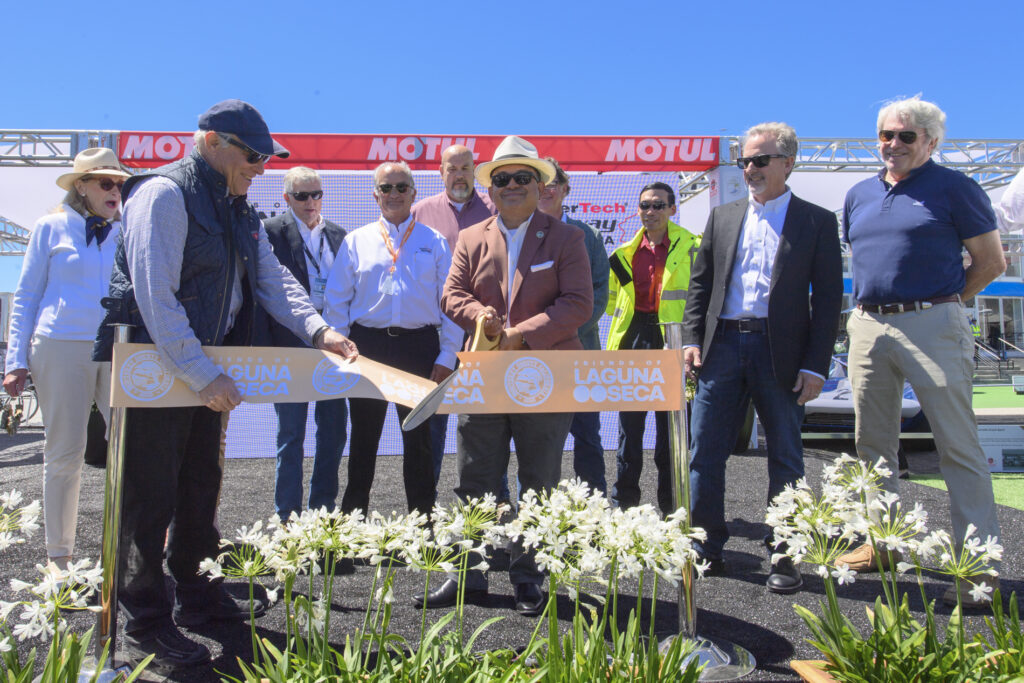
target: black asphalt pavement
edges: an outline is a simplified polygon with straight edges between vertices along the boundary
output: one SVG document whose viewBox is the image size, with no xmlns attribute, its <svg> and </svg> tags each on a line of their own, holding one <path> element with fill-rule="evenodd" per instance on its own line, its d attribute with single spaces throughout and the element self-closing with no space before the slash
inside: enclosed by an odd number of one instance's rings
<svg viewBox="0 0 1024 683">
<path fill-rule="evenodd" d="M 763 522 L 767 480 L 762 439 L 759 449 L 729 459 L 726 509 L 732 537 L 724 552 L 729 575 L 705 579 L 697 583 L 698 632 L 713 638 L 727 638 L 749 649 L 757 659 L 758 669 L 744 680 L 755 681 L 798 680 L 787 665 L 791 659 L 818 658 L 815 650 L 805 642 L 809 632 L 793 609 L 794 602 L 813 609 L 824 596 L 822 581 L 806 570 L 803 592 L 789 596 L 770 594 L 764 587 L 769 565 L 762 541 L 768 529 Z M 219 518 L 222 535 L 230 538 L 238 527 L 272 515 L 273 459 L 228 459 Z M 42 497 L 42 431 L 29 429 L 14 436 L 0 435 L 0 492 L 18 488 L 29 500 Z M 483 604 L 466 607 L 470 629 L 492 615 L 506 618 L 488 629 L 479 642 L 481 648 L 524 645 L 536 622 L 512 611 L 512 590 L 505 576 L 495 571 L 490 579 L 491 594 Z M 179 676 L 174 680 L 219 681 L 217 671 L 237 674 L 236 657 L 250 658 L 249 626 L 241 624 L 200 630 L 192 634 L 209 646 L 215 658 L 212 667 Z M 338 643 L 361 623 L 372 576 L 372 568 L 359 565 L 354 574 L 339 577 L 332 620 L 332 640 Z M 96 558 L 99 553 L 105 471 L 87 466 L 83 475 L 76 556 Z M 1024 512 L 1002 507 L 1000 515 L 1005 552 L 1002 581 L 1003 592 L 1021 591 L 1024 560 L 1016 550 L 1022 546 Z M 35 563 L 46 560 L 42 531 L 27 542 L 0 554 L 0 599 L 13 599 L 8 578 L 33 579 Z M 400 457 L 380 457 L 370 505 L 382 511 L 404 510 Z M 412 639 L 419 633 L 419 611 L 410 605 L 410 596 L 418 590 L 422 575 L 401 572 L 396 583 L 392 630 Z M 870 606 L 881 589 L 876 575 L 866 575 L 839 590 L 845 613 L 866 627 L 865 607 Z M 920 501 L 929 513 L 929 526 L 950 528 L 946 492 L 904 482 L 902 492 L 906 501 Z M 843 450 L 853 450 L 850 442 L 809 446 L 805 456 L 808 478 L 817 483 L 822 467 Z M 678 628 L 676 595 L 663 592 L 656 608 L 656 629 L 666 636 Z M 257 624 L 260 635 L 283 641 L 283 606 L 275 605 Z M 455 481 L 455 458 L 447 457 L 442 474 L 439 499 L 450 502 Z M 938 602 L 937 612 L 944 621 L 951 611 L 940 603 L 947 582 L 929 578 L 926 593 Z M 648 453 L 643 480 L 644 502 L 654 502 L 655 481 L 653 463 Z M 935 453 L 911 453 L 912 472 L 934 471 Z M 93 624 L 93 616 L 82 614 L 71 618 L 72 627 L 83 629 Z M 920 616 L 922 607 L 915 587 L 907 583 L 912 608 Z M 568 625 L 572 612 L 568 597 L 559 602 L 564 625 Z M 614 451 L 605 454 L 609 484 L 614 478 Z M 969 629 L 983 629 L 982 614 L 970 617 Z M 571 452 L 563 459 L 563 476 L 572 475 Z M 230 590 L 239 596 L 246 594 L 247 587 L 235 583 Z M 628 606 L 636 597 L 627 591 L 619 602 Z M 145 680 L 161 680 L 151 674 Z"/>
</svg>

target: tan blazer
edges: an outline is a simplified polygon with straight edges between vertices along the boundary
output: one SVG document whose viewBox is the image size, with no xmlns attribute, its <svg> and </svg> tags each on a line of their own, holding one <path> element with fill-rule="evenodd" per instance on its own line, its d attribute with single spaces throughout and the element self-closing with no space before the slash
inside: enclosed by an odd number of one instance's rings
<svg viewBox="0 0 1024 683">
<path fill-rule="evenodd" d="M 590 319 L 593 309 L 593 294 L 589 262 L 582 233 L 579 229 L 548 216 L 537 210 L 529 224 L 512 283 L 511 304 L 506 328 L 514 326 L 521 331 L 531 350 L 583 349 L 576 330 Z M 485 306 L 491 306 L 501 314 L 506 311 L 508 257 L 505 239 L 497 224 L 497 216 L 460 231 L 441 302 L 442 311 L 464 330 L 472 334 L 478 315 Z"/>
</svg>

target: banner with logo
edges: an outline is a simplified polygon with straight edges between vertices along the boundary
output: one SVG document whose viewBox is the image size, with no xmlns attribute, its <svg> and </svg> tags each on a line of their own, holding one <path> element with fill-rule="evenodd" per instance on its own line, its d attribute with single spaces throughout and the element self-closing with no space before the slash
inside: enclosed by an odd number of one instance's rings
<svg viewBox="0 0 1024 683">
<path fill-rule="evenodd" d="M 359 135 L 274 133 L 273 137 L 292 152 L 288 160 L 273 159 L 266 164 L 269 169 L 285 169 L 298 165 L 321 169 L 372 170 L 385 161 L 406 161 L 413 170 L 438 170 L 442 151 L 452 144 L 464 145 L 473 151 L 477 162 L 490 160 L 504 135 Z M 554 136 L 532 135 L 527 138 L 535 144 L 541 156 L 554 156 L 567 171 L 703 171 L 719 166 L 719 138 L 715 136 Z M 189 154 L 194 144 L 193 133 L 121 131 L 118 137 L 118 156 L 129 167 L 150 168 L 160 166 Z"/>
<path fill-rule="evenodd" d="M 345 397 L 374 398 L 413 407 L 434 387 L 435 383 L 363 357 L 350 362 L 337 355 L 313 349 L 274 347 L 224 347 L 203 347 L 204 352 L 223 373 L 234 380 L 244 401 L 252 403 L 307 402 Z M 202 405 L 197 393 L 165 369 L 154 346 L 147 344 L 114 344 L 111 392 L 111 407 L 169 407 Z"/>
<path fill-rule="evenodd" d="M 654 351 L 535 351 L 459 353 L 462 364 L 438 413 L 586 412 L 632 410 L 656 411 L 681 409 L 681 352 L 658 349 Z M 363 357 L 350 362 L 334 354 L 317 350 L 274 347 L 204 347 L 204 352 L 221 371 L 235 382 L 244 400 L 251 403 L 306 402 L 345 397 L 376 398 L 414 408 L 437 384 Z M 111 407 L 164 407 L 201 405 L 198 394 L 164 368 L 153 344 L 114 344 L 111 396 Z"/>
</svg>

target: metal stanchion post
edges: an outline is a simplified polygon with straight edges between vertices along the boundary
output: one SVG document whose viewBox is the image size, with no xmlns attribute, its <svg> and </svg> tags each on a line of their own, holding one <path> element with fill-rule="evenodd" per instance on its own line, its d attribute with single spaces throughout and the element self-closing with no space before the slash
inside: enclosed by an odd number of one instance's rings
<svg viewBox="0 0 1024 683">
<path fill-rule="evenodd" d="M 108 658 L 95 679 L 100 683 L 123 680 L 130 674 L 131 669 L 126 665 L 114 666 L 116 654 L 117 604 L 117 578 L 118 552 L 122 505 L 122 491 L 126 425 L 126 408 L 112 408 L 110 412 L 110 433 L 108 446 L 101 555 L 103 574 L 101 589 L 101 609 L 97 618 L 95 659 L 91 666 L 96 667 L 105 645 L 109 642 Z M 115 343 L 127 343 L 131 325 L 118 324 L 113 326 L 115 330 Z M 92 680 L 97 673 L 95 668 L 83 666 L 78 679 L 79 683 Z"/>
<path fill-rule="evenodd" d="M 696 634 L 696 604 L 694 598 L 694 568 L 688 560 L 679 589 L 679 634 L 668 638 L 661 643 L 661 649 L 667 649 L 675 638 L 684 638 L 695 643 L 695 650 L 683 661 L 683 669 L 695 658 L 704 666 L 700 679 L 704 681 L 722 681 L 735 680 L 751 672 L 756 666 L 756 661 L 750 652 L 738 645 L 719 638 L 711 639 Z M 682 409 L 669 412 L 669 438 L 673 494 L 676 507 L 691 510 L 688 435 L 686 415 L 685 373 L 682 378 Z M 682 351 L 682 323 L 662 323 L 666 349 Z M 684 524 L 685 530 L 689 532 L 690 523 L 688 515 Z"/>
</svg>

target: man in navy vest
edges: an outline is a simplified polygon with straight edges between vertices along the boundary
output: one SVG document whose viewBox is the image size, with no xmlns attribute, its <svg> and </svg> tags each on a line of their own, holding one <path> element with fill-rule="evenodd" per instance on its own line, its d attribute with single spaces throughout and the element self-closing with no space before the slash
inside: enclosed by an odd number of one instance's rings
<svg viewBox="0 0 1024 683">
<path fill-rule="evenodd" d="M 155 344 L 163 367 L 198 393 L 202 405 L 196 407 L 128 409 L 118 601 L 127 613 L 125 642 L 132 661 L 155 654 L 151 667 L 167 671 L 209 662 L 208 648 L 185 637 L 176 626 L 197 627 L 216 620 L 244 620 L 249 606 L 235 601 L 219 583 L 199 574 L 199 562 L 218 553 L 219 534 L 214 521 L 222 473 L 219 461 L 222 412 L 233 410 L 243 400 L 235 383 L 203 354 L 202 345 L 239 345 L 251 343 L 256 302 L 302 340 L 351 359 L 357 355 L 355 344 L 329 327 L 314 308 L 304 289 L 274 256 L 255 208 L 245 199 L 250 183 L 272 156 L 287 157 L 289 152 L 271 138 L 266 124 L 256 108 L 239 100 L 224 100 L 200 116 L 195 148 L 188 157 L 126 182 L 123 230 L 117 247 L 109 297 L 103 300 L 108 313 L 98 335 L 95 357 L 110 359 L 113 322 L 134 325 L 130 341 Z M 166 537 L 166 561 L 176 584 L 173 614 L 162 571 Z M 264 605 L 256 604 L 256 615 L 264 613 Z"/>
</svg>

